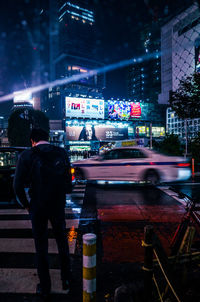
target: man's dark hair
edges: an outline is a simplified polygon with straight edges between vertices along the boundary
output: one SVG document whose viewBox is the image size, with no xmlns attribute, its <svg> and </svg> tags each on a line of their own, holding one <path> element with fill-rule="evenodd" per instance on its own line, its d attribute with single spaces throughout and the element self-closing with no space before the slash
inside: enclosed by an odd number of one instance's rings
<svg viewBox="0 0 200 302">
<path fill-rule="evenodd" d="M 49 136 L 48 132 L 47 132 L 44 130 L 40 128 L 33 128 L 30 135 L 30 139 L 34 141 L 35 142 L 39 142 L 40 140 L 47 141 L 49 140 Z"/>
</svg>

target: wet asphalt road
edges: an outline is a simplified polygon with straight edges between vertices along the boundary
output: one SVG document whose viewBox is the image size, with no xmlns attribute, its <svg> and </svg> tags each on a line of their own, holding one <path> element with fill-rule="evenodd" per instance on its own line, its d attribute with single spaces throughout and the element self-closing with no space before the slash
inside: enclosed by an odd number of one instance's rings
<svg viewBox="0 0 200 302">
<path fill-rule="evenodd" d="M 200 187 L 199 179 L 185 183 L 172 183 L 158 187 L 153 187 L 139 186 L 130 184 L 122 185 L 100 185 L 88 184 L 87 187 L 82 212 L 82 218 L 87 217 L 87 221 L 82 224 L 82 232 L 93 232 L 97 234 L 98 241 L 97 244 L 97 257 L 98 261 L 97 272 L 97 289 L 101 297 L 105 296 L 108 292 L 112 297 L 114 294 L 114 289 L 125 282 L 137 284 L 140 289 L 143 278 L 143 274 L 141 269 L 144 258 L 144 249 L 142 246 L 142 242 L 144 235 L 144 227 L 147 225 L 153 225 L 155 231 L 161 241 L 163 247 L 168 255 L 170 254 L 170 245 L 175 232 L 179 224 L 185 213 L 185 209 L 182 203 L 173 197 L 178 195 L 171 190 L 171 195 L 167 194 L 165 189 L 167 188 L 182 192 L 193 198 L 197 199 L 200 195 Z"/>
<path fill-rule="evenodd" d="M 114 262 L 118 263 L 143 261 L 143 250 L 141 246 L 141 242 L 143 238 L 143 231 L 145 226 L 152 223 L 160 234 L 165 246 L 169 245 L 172 236 L 185 211 L 183 205 L 171 196 L 166 194 L 161 188 L 132 185 L 100 185 L 88 184 L 87 187 L 82 212 L 82 217 L 87 217 L 88 219 L 85 225 L 82 226 L 89 232 L 98 232 L 99 238 L 101 238 L 102 255 L 101 256 L 103 262 Z M 186 189 L 183 185 L 179 184 L 178 190 Z M 187 194 L 191 188 L 191 186 L 187 185 Z"/>
<path fill-rule="evenodd" d="M 176 194 L 172 190 L 172 195 L 167 194 L 163 188 L 167 188 L 171 187 L 196 199 L 200 196 L 200 184 L 198 179 L 189 183 L 183 183 L 169 184 L 163 187 L 148 187 L 129 184 L 121 185 L 103 185 L 87 184 L 80 216 L 80 220 L 77 237 L 74 271 L 74 275 L 80 277 L 81 269 L 82 247 L 82 234 L 92 232 L 97 234 L 97 301 L 113 301 L 114 292 L 117 287 L 124 283 L 129 283 L 134 284 L 137 290 L 143 287 L 143 273 L 141 269 L 144 258 L 144 249 L 142 246 L 142 242 L 144 235 L 144 226 L 152 224 L 165 249 L 168 254 L 170 253 L 170 243 L 174 233 L 185 212 L 184 206 L 180 202 L 173 198 Z M 17 301 L 39 301 L 35 297 L 19 296 Z M 12 297 L 8 296 L 6 301 L 15 301 L 15 296 Z M 70 296 L 68 301 L 79 301 Z M 62 297 L 58 296 L 55 301 L 62 301 Z M 79 290 L 81 291 L 81 282 Z"/>
</svg>

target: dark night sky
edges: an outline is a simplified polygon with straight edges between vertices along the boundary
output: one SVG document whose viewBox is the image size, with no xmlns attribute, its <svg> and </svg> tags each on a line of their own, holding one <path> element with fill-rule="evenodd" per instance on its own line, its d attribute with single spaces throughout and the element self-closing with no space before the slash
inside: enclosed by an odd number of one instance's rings
<svg viewBox="0 0 200 302">
<path fill-rule="evenodd" d="M 108 64 L 131 58 L 141 54 L 141 47 L 139 35 L 145 24 L 155 21 L 163 16 L 167 6 L 170 12 L 174 4 L 177 8 L 179 3 L 189 2 L 189 0 L 167 0 L 163 1 L 157 0 L 90 0 L 89 2 L 94 10 L 96 17 L 96 41 L 97 53 L 101 61 Z M 35 10 L 39 9 L 47 4 L 47 0 L 9 0 L 0 2 L 0 62 L 1 66 L 0 73 L 0 95 L 3 94 L 11 92 L 17 88 L 21 89 L 31 85 L 29 80 L 34 67 L 33 61 L 34 55 L 34 34 L 30 31 L 33 21 L 32 16 Z M 126 69 L 121 69 L 107 74 L 107 87 L 105 93 L 107 97 L 126 97 Z M 24 23 L 26 19 L 28 24 Z M 71 2 L 77 3 L 72 0 Z"/>
<path fill-rule="evenodd" d="M 32 15 L 39 9 L 47 5 L 47 1 L 43 0 L 9 0 L 0 3 L 0 12 L 1 16 L 0 23 L 0 60 L 2 68 L 0 74 L 0 87 L 3 80 L 3 92 L 9 93 L 15 90 L 23 89 L 33 84 L 30 82 L 31 74 L 34 70 L 34 43 L 33 20 Z M 96 18 L 96 29 L 95 36 L 97 51 L 100 61 L 108 64 L 133 57 L 137 54 L 138 36 L 138 30 L 144 22 L 150 19 L 148 10 L 143 1 L 139 0 L 134 1 L 130 0 L 122 1 L 124 0 L 94 0 L 90 2 L 95 13 Z M 107 86 L 106 93 L 112 96 L 123 96 L 126 92 L 125 70 L 121 69 L 107 74 Z M 5 82 L 5 77 L 8 80 Z"/>
</svg>

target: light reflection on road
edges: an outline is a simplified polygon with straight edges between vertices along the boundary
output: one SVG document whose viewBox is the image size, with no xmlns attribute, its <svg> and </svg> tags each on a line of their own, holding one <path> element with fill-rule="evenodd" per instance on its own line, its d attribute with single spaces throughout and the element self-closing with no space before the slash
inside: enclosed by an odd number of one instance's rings
<svg viewBox="0 0 200 302">
<path fill-rule="evenodd" d="M 173 198 L 157 188 L 153 187 L 126 185 L 115 185 L 109 186 L 90 186 L 87 198 L 91 207 L 96 208 L 97 217 L 100 227 L 99 232 L 99 238 L 101 238 L 103 250 L 102 255 L 102 262 L 114 262 L 118 263 L 143 261 L 144 251 L 141 244 L 144 234 L 144 227 L 149 224 L 153 225 L 157 234 L 161 241 L 168 255 L 170 251 L 169 249 L 171 238 L 172 238 L 178 224 L 181 220 L 185 211 L 183 205 Z"/>
</svg>

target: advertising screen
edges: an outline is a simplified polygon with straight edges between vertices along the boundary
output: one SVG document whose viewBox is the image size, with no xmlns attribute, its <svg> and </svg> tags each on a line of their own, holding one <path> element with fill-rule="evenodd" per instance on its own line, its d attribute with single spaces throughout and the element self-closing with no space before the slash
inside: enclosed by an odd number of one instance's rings
<svg viewBox="0 0 200 302">
<path fill-rule="evenodd" d="M 108 101 L 108 106 L 109 118 L 114 119 L 129 119 L 130 115 L 130 104 L 129 102 L 117 101 Z"/>
<path fill-rule="evenodd" d="M 17 103 L 30 102 L 31 104 L 32 100 L 32 93 L 24 91 L 25 92 L 17 91 L 15 92 L 14 93 L 14 100 L 13 98 L 14 103 Z"/>
<path fill-rule="evenodd" d="M 96 130 L 96 136 L 98 139 L 99 140 L 115 140 L 113 141 L 119 140 L 123 140 L 128 138 L 128 128 L 119 128 L 101 127 L 96 127 L 95 132 Z"/>
<path fill-rule="evenodd" d="M 98 99 L 83 98 L 65 97 L 66 111 L 66 117 L 86 118 L 97 118 L 104 119 L 104 100 Z"/>
<path fill-rule="evenodd" d="M 130 106 L 130 119 L 133 118 L 140 118 L 141 116 L 141 107 L 140 103 L 132 103 L 131 101 Z"/>
<path fill-rule="evenodd" d="M 84 141 L 93 141 L 97 140 L 101 141 L 120 140 L 127 139 L 128 137 L 128 128 L 124 128 L 104 127 L 85 125 L 87 126 L 67 126 L 66 129 L 66 136 L 67 140 L 71 141 L 75 140 Z"/>
<path fill-rule="evenodd" d="M 125 119 L 127 120 L 136 118 L 140 118 L 142 113 L 141 107 L 140 103 L 136 102 L 118 101 L 108 101 L 108 112 L 109 118 L 114 119 Z"/>
</svg>

